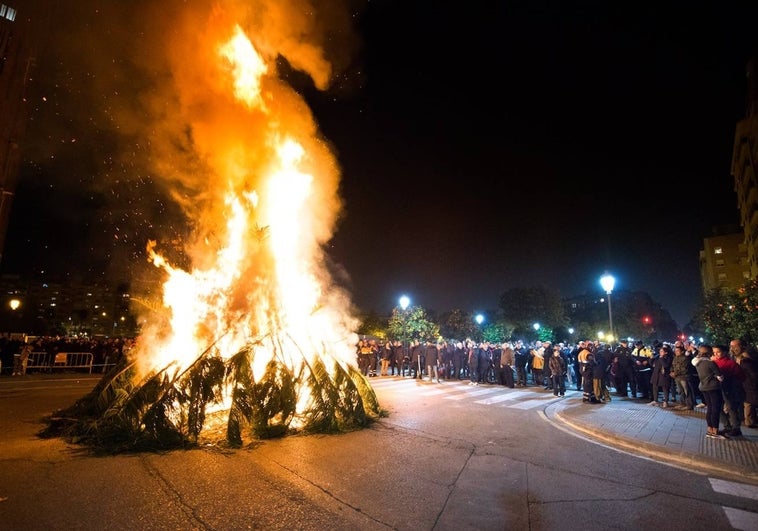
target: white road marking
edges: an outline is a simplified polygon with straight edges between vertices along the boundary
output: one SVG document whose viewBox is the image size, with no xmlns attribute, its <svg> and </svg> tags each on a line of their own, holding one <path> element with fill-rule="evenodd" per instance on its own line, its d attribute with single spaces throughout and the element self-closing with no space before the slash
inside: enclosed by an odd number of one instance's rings
<svg viewBox="0 0 758 531">
<path fill-rule="evenodd" d="M 475 401 L 475 403 L 487 405 L 495 404 L 509 400 L 513 400 L 513 396 L 506 394 L 493 397 Z"/>
<path fill-rule="evenodd" d="M 524 410 L 543 405 L 545 405 L 557 399 L 558 398 L 554 398 L 550 400 L 540 399 L 536 399 L 523 401 L 508 407 L 519 409 L 524 409 Z"/>
<path fill-rule="evenodd" d="M 758 500 L 758 486 L 738 483 L 713 478 L 709 478 L 713 490 L 716 492 L 722 493 L 749 499 Z M 752 529 L 758 529 L 757 525 Z"/>
<path fill-rule="evenodd" d="M 550 394 L 542 395 L 537 388 L 513 390 L 502 386 L 492 385 L 470 386 L 467 381 L 448 380 L 440 384 L 406 378 L 394 378 L 388 379 L 374 380 L 370 383 L 376 388 L 389 389 L 393 392 L 405 392 L 427 397 L 440 395 L 443 399 L 457 401 L 481 397 L 471 402 L 484 405 L 500 405 L 500 407 L 526 410 L 544 406 L 559 399 Z M 536 396 L 541 398 L 531 398 Z"/>
<path fill-rule="evenodd" d="M 753 531 L 758 528 L 758 514 L 756 513 L 728 507 L 723 507 L 725 513 L 728 519 L 730 524 L 734 529 L 748 531 Z"/>
</svg>

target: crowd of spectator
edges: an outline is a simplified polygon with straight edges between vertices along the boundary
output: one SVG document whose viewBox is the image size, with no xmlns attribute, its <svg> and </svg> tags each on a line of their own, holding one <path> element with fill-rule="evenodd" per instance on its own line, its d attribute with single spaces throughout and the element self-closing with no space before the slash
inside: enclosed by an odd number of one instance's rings
<svg viewBox="0 0 758 531">
<path fill-rule="evenodd" d="M 356 347 L 356 364 L 366 377 L 398 377 L 420 379 L 441 383 L 447 380 L 464 380 L 474 386 L 483 384 L 500 385 L 510 388 L 536 386 L 552 391 L 555 396 L 564 396 L 566 387 L 582 391 L 583 403 L 599 404 L 612 400 L 612 395 L 644 401 L 647 405 L 678 410 L 709 409 L 708 436 L 712 438 L 741 436 L 741 425 L 757 429 L 756 410 L 758 403 L 758 353 L 741 339 L 733 339 L 728 346 L 697 345 L 694 341 L 677 341 L 670 343 L 654 341 L 648 346 L 642 340 L 631 344 L 624 339 L 613 345 L 597 341 L 580 341 L 574 344 L 545 341 L 496 343 L 467 341 L 409 342 L 362 339 Z M 702 385 L 700 372 L 707 367 L 719 376 L 715 383 L 709 381 Z M 722 401 L 708 404 L 715 388 Z M 705 358 L 712 359 L 715 368 L 698 362 Z"/>
<path fill-rule="evenodd" d="M 93 354 L 93 372 L 105 372 L 107 368 L 115 364 L 132 345 L 133 340 L 128 338 L 68 337 L 59 336 L 19 337 L 5 335 L 0 337 L 0 374 L 23 374 L 27 371 L 22 368 L 20 373 L 16 366 L 22 361 L 21 357 L 23 353 L 27 355 L 34 353 L 44 352 L 53 356 L 58 353 L 69 352 L 85 352 Z"/>
</svg>

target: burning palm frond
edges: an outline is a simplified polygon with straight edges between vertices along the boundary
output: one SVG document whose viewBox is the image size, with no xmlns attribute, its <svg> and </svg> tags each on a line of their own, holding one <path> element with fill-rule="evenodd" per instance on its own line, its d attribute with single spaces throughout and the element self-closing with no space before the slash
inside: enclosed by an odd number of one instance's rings
<svg viewBox="0 0 758 531">
<path fill-rule="evenodd" d="M 382 414 L 374 392 L 363 375 L 352 366 L 343 367 L 335 359 L 333 369 L 329 372 L 322 356 L 316 356 L 311 363 L 304 361 L 296 372 L 272 355 L 257 381 L 252 371 L 254 355 L 260 354 L 252 344 L 225 360 L 208 348 L 185 372 L 170 378 L 166 368 L 148 376 L 136 385 L 132 382 L 133 366 L 124 362 L 110 370 L 92 391 L 69 408 L 56 413 L 41 436 L 61 436 L 73 442 L 88 445 L 96 451 L 110 453 L 125 451 L 161 450 L 196 446 L 203 435 L 209 417 L 225 419 L 224 437 L 214 431 L 203 438 L 208 442 L 239 447 L 246 441 L 276 437 L 295 432 L 337 433 L 364 427 Z M 308 398 L 299 411 L 298 405 L 305 394 Z M 227 406 L 224 390 L 231 390 Z"/>
</svg>

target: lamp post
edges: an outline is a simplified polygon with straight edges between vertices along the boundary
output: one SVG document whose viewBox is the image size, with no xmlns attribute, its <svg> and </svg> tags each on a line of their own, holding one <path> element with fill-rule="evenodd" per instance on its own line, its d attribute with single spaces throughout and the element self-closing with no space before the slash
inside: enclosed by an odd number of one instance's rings
<svg viewBox="0 0 758 531">
<path fill-rule="evenodd" d="M 483 336 L 481 328 L 482 323 L 483 323 L 485 318 L 484 318 L 483 314 L 479 313 L 477 313 L 474 318 L 474 320 L 477 324 L 478 328 L 478 340 L 481 341 L 483 340 Z"/>
<path fill-rule="evenodd" d="M 14 328 L 18 325 L 17 320 L 19 316 L 18 311 L 21 305 L 21 301 L 17 298 L 13 298 L 7 303 L 11 311 L 11 323 L 9 323 L 9 326 Z M 10 331 L 16 331 L 15 329 Z"/>
<path fill-rule="evenodd" d="M 402 351 L 403 360 L 408 359 L 407 363 L 409 375 L 412 375 L 412 371 L 410 365 L 410 349 L 407 343 L 407 309 L 410 303 L 410 297 L 403 295 L 397 300 L 402 311 L 403 327 L 403 340 Z M 405 372 L 406 362 L 401 360 L 399 369 L 401 377 L 405 377 Z"/>
<path fill-rule="evenodd" d="M 405 343 L 407 340 L 407 315 L 406 311 L 410 303 L 410 299 L 407 295 L 403 295 L 398 299 L 399 305 L 403 312 L 403 342 Z"/>
<path fill-rule="evenodd" d="M 600 279 L 600 283 L 603 289 L 606 291 L 608 304 L 609 326 L 610 333 L 611 339 L 615 337 L 613 326 L 612 312 L 611 299 L 611 293 L 615 285 L 615 278 L 611 274 L 606 272 Z"/>
</svg>

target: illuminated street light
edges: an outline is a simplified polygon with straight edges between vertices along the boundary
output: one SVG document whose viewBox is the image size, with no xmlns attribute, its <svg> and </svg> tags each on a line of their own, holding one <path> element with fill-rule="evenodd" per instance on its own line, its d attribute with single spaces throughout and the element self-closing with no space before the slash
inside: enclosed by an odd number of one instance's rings
<svg viewBox="0 0 758 531">
<path fill-rule="evenodd" d="M 537 331 L 540 329 L 540 324 L 537 322 L 536 322 L 532 325 L 534 330 Z"/>
<path fill-rule="evenodd" d="M 478 325 L 480 325 L 482 324 L 484 320 L 484 316 L 480 313 L 475 316 L 475 320 Z"/>
<path fill-rule="evenodd" d="M 407 313 L 406 311 L 409 306 L 410 302 L 410 298 L 406 295 L 402 295 L 398 301 L 399 305 L 402 310 L 403 314 L 403 338 L 404 346 L 407 341 Z"/>
<path fill-rule="evenodd" d="M 616 279 L 611 274 L 606 272 L 600 279 L 600 283 L 603 289 L 606 291 L 608 304 L 609 323 L 609 327 L 611 339 L 615 336 L 613 326 L 612 314 L 611 297 L 611 293 L 614 288 Z"/>
<path fill-rule="evenodd" d="M 21 303 L 19 299 L 11 299 L 9 302 L 9 306 L 13 311 L 17 310 L 20 306 Z"/>
</svg>

